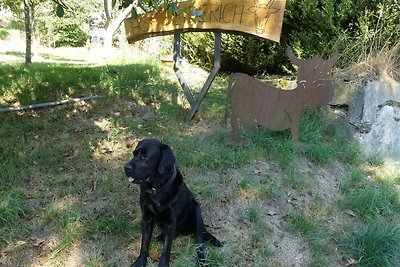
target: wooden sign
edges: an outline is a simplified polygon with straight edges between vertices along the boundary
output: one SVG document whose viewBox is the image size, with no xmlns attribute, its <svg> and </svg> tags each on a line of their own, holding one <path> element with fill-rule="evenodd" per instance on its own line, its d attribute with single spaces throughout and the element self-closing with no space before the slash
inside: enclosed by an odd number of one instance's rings
<svg viewBox="0 0 400 267">
<path fill-rule="evenodd" d="M 181 33 L 193 31 L 219 31 L 229 33 L 235 33 L 246 34 L 279 42 L 280 38 L 285 5 L 286 0 L 193 0 L 195 1 L 178 2 L 177 6 L 180 11 L 176 16 L 162 8 L 159 8 L 151 12 L 140 15 L 135 19 L 130 17 L 124 21 L 127 39 L 129 43 L 155 36 Z"/>
</svg>

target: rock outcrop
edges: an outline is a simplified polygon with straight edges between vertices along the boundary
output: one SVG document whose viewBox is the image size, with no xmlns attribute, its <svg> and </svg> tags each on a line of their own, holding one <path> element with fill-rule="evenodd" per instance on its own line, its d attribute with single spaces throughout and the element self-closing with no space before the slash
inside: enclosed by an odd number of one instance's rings
<svg viewBox="0 0 400 267">
<path fill-rule="evenodd" d="M 335 97 L 331 104 L 338 116 L 336 123 L 338 131 L 343 135 L 354 138 L 361 143 L 366 158 L 381 157 L 394 162 L 400 166 L 400 83 L 388 77 L 377 80 L 365 80 L 361 82 L 353 82 L 341 80 L 336 81 L 335 86 Z"/>
</svg>

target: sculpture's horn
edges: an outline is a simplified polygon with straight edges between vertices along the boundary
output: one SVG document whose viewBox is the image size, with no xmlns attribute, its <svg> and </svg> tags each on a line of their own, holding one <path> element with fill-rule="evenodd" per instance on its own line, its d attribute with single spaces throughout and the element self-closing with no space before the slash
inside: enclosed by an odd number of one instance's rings
<svg viewBox="0 0 400 267">
<path fill-rule="evenodd" d="M 327 59 L 327 64 L 331 69 L 337 62 L 339 57 L 339 53 L 337 47 L 335 49 L 335 53 L 331 58 Z"/>
<path fill-rule="evenodd" d="M 287 50 L 287 54 L 289 58 L 293 64 L 297 65 L 301 64 L 304 60 L 297 58 L 290 47 L 288 47 Z"/>
</svg>

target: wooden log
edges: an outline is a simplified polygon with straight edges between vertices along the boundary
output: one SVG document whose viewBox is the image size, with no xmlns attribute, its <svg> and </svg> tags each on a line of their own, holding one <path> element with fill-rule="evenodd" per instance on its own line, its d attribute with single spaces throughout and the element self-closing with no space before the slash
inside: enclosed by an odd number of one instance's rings
<svg viewBox="0 0 400 267">
<path fill-rule="evenodd" d="M 161 7 L 151 12 L 140 15 L 135 19 L 130 17 L 124 21 L 127 39 L 130 43 L 150 37 L 196 31 L 216 31 L 228 33 L 238 33 L 244 35 L 249 35 L 274 41 L 279 42 L 280 38 L 286 0 L 196 0 L 192 1 L 182 2 L 176 3 L 181 13 L 174 15 Z"/>
</svg>

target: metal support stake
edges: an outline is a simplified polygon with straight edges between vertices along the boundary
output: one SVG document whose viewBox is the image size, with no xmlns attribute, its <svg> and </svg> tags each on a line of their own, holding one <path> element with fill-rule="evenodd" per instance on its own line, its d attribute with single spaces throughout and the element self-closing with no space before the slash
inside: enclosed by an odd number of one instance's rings
<svg viewBox="0 0 400 267">
<path fill-rule="evenodd" d="M 215 47 L 214 54 L 214 66 L 211 72 L 201 90 L 197 100 L 194 99 L 193 95 L 182 74 L 179 69 L 180 55 L 180 34 L 174 34 L 174 50 L 173 54 L 174 66 L 174 70 L 180 84 L 183 89 L 184 93 L 190 104 L 191 108 L 190 112 L 186 120 L 191 121 L 198 109 L 210 87 L 214 79 L 220 68 L 221 60 L 221 32 L 214 32 L 215 37 L 215 41 L 214 46 Z"/>
<path fill-rule="evenodd" d="M 204 85 L 203 86 L 201 91 L 194 106 L 192 106 L 192 108 L 187 118 L 188 121 L 191 121 L 198 109 L 203 100 L 220 68 L 221 58 L 221 32 L 214 32 L 215 38 L 214 49 L 214 66 Z"/>
<path fill-rule="evenodd" d="M 180 63 L 181 59 L 180 52 L 180 46 L 181 38 L 180 34 L 175 34 L 174 37 L 174 42 L 173 59 L 174 63 L 173 68 L 176 75 L 185 95 L 188 100 L 190 105 L 192 109 L 195 104 L 195 100 L 191 91 L 183 76 L 183 75 L 179 68 Z"/>
</svg>

